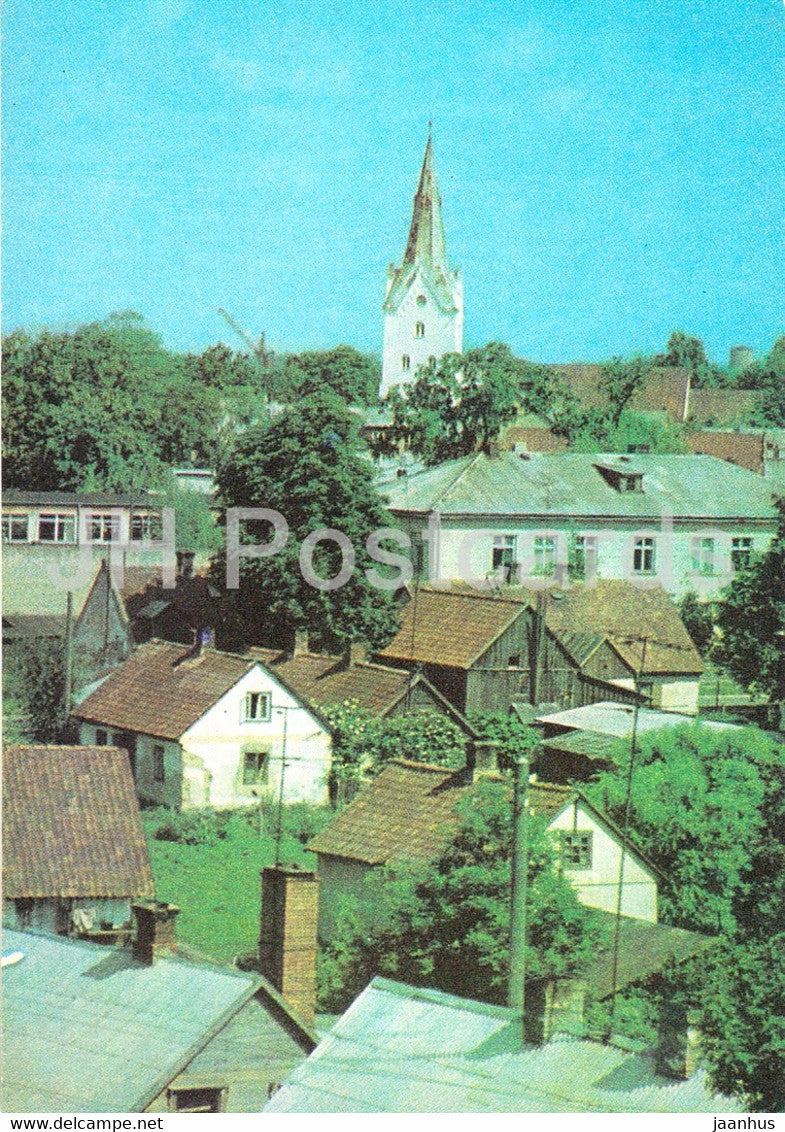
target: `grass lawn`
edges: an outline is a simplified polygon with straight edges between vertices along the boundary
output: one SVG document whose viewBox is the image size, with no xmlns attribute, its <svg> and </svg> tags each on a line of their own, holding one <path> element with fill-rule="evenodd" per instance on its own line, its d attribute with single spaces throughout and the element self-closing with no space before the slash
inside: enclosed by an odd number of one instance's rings
<svg viewBox="0 0 785 1132">
<path fill-rule="evenodd" d="M 262 867 L 275 862 L 274 822 L 268 814 L 260 837 L 258 813 L 211 814 L 197 813 L 178 814 L 158 809 L 143 812 L 157 897 L 182 908 L 177 923 L 178 938 L 218 960 L 230 963 L 236 956 L 256 951 L 259 933 Z M 305 849 L 304 843 L 334 815 L 329 808 L 291 806 L 285 815 L 279 860 L 284 864 L 297 864 L 314 870 L 317 857 Z M 167 836 L 179 836 L 179 840 L 159 839 L 162 832 Z"/>
</svg>

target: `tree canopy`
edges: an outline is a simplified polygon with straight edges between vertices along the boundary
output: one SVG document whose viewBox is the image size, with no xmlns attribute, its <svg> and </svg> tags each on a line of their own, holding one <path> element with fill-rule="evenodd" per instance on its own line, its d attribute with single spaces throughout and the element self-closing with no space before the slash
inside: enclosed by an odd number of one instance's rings
<svg viewBox="0 0 785 1132">
<path fill-rule="evenodd" d="M 779 502 L 780 520 L 777 534 L 766 553 L 752 560 L 748 566 L 738 572 L 724 594 L 724 601 L 719 605 L 718 622 L 721 638 L 717 651 L 719 660 L 738 681 L 749 688 L 768 693 L 774 702 L 785 702 L 785 500 Z"/>
<path fill-rule="evenodd" d="M 396 432 L 409 440 L 413 451 L 430 464 L 469 454 L 479 448 L 486 450 L 497 437 L 502 425 L 513 419 L 517 411 L 521 365 L 505 344 L 493 342 L 484 347 L 471 349 L 461 354 L 449 354 L 421 368 L 412 384 L 394 389 L 389 398 Z"/>
<path fill-rule="evenodd" d="M 284 547 L 271 557 L 241 559 L 238 605 L 247 624 L 273 625 L 278 644 L 287 644 L 295 629 L 308 629 L 314 646 L 333 648 L 358 637 L 379 646 L 395 632 L 396 612 L 391 592 L 372 585 L 365 573 L 370 569 L 382 572 L 367 550 L 367 537 L 392 523 L 374 488 L 371 466 L 359 456 L 358 426 L 354 417 L 335 394 L 325 391 L 311 395 L 266 424 L 252 427 L 239 438 L 230 455 L 220 461 L 216 476 L 220 498 L 224 506 L 266 508 L 279 512 L 288 524 L 289 536 Z M 348 581 L 339 588 L 322 588 L 303 576 L 301 553 L 305 538 L 323 530 L 338 530 L 349 540 L 355 557 Z M 328 538 L 316 543 L 311 558 L 314 576 L 328 581 L 337 577 L 347 561 L 335 540 Z M 272 531 L 269 523 L 249 521 L 244 527 L 244 542 L 270 543 Z"/>
</svg>

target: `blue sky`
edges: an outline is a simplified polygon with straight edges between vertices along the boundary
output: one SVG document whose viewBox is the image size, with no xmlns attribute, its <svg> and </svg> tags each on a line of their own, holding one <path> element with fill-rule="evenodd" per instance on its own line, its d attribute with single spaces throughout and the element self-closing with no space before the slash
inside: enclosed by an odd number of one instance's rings
<svg viewBox="0 0 785 1132">
<path fill-rule="evenodd" d="M 464 269 L 467 342 L 506 341 L 523 356 L 546 361 L 589 360 L 661 348 L 676 325 L 703 338 L 711 357 L 724 363 L 730 345 L 740 341 L 763 353 L 784 328 L 785 10 L 782 0 L 419 0 L 271 0 L 46 0 L 4 0 L 4 328 L 77 325 L 120 309 L 137 308 L 173 349 L 198 349 L 219 340 L 238 345 L 216 312 L 223 305 L 253 334 L 264 330 L 272 348 L 321 347 L 343 341 L 378 352 L 385 267 L 402 255 L 429 117 L 432 121 L 450 260 Z"/>
</svg>

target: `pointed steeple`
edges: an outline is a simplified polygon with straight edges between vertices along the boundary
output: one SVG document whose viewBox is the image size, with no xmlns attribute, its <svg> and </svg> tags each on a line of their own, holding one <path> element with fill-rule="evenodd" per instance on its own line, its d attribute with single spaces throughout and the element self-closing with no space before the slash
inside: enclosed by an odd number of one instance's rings
<svg viewBox="0 0 785 1132">
<path fill-rule="evenodd" d="M 428 137 L 417 191 L 414 200 L 412 220 L 403 261 L 404 265 L 418 264 L 436 273 L 448 274 L 440 197 L 436 180 L 430 122 Z"/>
</svg>

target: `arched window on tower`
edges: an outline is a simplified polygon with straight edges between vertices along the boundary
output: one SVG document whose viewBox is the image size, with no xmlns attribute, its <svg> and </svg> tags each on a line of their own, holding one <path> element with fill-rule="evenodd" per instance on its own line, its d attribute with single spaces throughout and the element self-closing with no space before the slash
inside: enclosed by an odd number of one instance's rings
<svg viewBox="0 0 785 1132">
<path fill-rule="evenodd" d="M 428 364 L 433 367 L 436 365 L 436 359 L 435 355 L 430 355 L 428 359 Z"/>
<path fill-rule="evenodd" d="M 415 338 L 422 339 L 425 335 L 425 324 L 420 321 L 415 324 Z"/>
<path fill-rule="evenodd" d="M 411 363 L 410 360 L 410 356 L 407 354 L 403 354 L 401 361 L 401 369 L 404 371 L 409 371 Z"/>
</svg>

